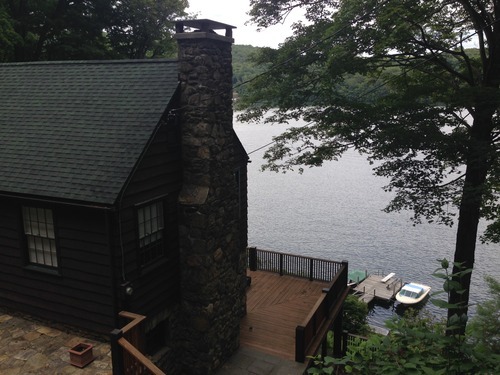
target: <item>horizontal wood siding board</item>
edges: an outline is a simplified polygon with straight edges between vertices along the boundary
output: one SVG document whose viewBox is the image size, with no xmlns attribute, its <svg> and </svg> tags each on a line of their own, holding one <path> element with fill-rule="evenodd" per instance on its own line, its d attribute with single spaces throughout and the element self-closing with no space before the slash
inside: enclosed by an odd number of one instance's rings
<svg viewBox="0 0 500 375">
<path fill-rule="evenodd" d="M 144 185 L 136 184 L 132 184 L 127 190 L 128 194 L 123 203 L 125 207 L 133 204 L 148 201 L 154 199 L 159 196 L 162 196 L 166 194 L 174 194 L 178 192 L 182 185 L 181 180 L 173 180 L 166 176 L 162 176 L 157 178 L 153 178 L 142 182 Z M 153 179 L 155 183 L 152 183 Z"/>
<path fill-rule="evenodd" d="M 169 163 L 158 163 L 158 165 L 153 165 L 146 168 L 142 168 L 135 173 L 134 177 L 137 183 L 143 182 L 147 181 L 151 179 L 161 178 L 164 185 L 168 185 L 170 181 L 174 180 L 181 172 L 180 164 L 179 161 L 173 161 Z"/>
<path fill-rule="evenodd" d="M 147 151 L 140 162 L 119 204 L 120 216 L 115 218 L 122 225 L 114 227 L 115 239 L 115 254 L 116 262 L 123 262 L 124 275 L 121 268 L 117 274 L 117 282 L 121 282 L 122 278 L 130 282 L 134 288 L 134 292 L 127 302 L 133 310 L 145 315 L 149 315 L 160 312 L 177 300 L 179 283 L 177 275 L 178 255 L 177 197 L 182 185 L 182 170 L 179 143 L 175 144 L 167 136 L 166 127 L 172 124 L 166 124 L 161 128 Z M 165 240 L 167 255 L 167 262 L 142 269 L 138 258 L 139 252 L 137 221 L 137 207 L 142 203 L 155 201 L 161 198 L 164 202 L 165 230 L 166 236 Z M 121 237 L 119 232 L 121 228 Z"/>
<path fill-rule="evenodd" d="M 56 321 L 74 325 L 84 329 L 97 329 L 106 332 L 114 326 L 114 311 L 110 261 L 111 256 L 108 244 L 109 239 L 106 226 L 105 214 L 104 210 L 56 205 L 45 206 L 53 210 L 55 223 L 56 243 L 59 259 L 58 275 L 47 274 L 28 267 L 25 262 L 26 250 L 20 209 L 24 205 L 46 207 L 40 202 L 25 202 L 13 199 L 0 200 L 0 204 L 7 203 L 2 208 L 0 231 L 0 247 L 2 251 L 0 257 L 0 304 L 14 306 L 19 310 Z M 6 206 L 9 213 L 4 212 Z"/>
<path fill-rule="evenodd" d="M 81 275 L 80 278 L 87 283 L 105 285 L 110 286 L 109 277 L 106 275 L 110 275 L 110 264 L 84 262 L 84 259 L 79 257 L 75 257 L 73 258 L 64 258 L 60 259 L 60 265 L 63 270 L 63 275 L 66 277 L 76 278 L 76 276 Z M 92 278 L 96 277 L 96 279 Z"/>
<path fill-rule="evenodd" d="M 17 293 L 2 293 L 2 305 L 8 306 L 11 305 L 16 305 L 20 311 L 26 311 L 36 316 L 47 317 L 53 321 L 59 323 L 68 323 L 75 325 L 84 329 L 89 328 L 89 325 L 102 325 L 106 322 L 113 322 L 114 320 L 113 315 L 110 310 L 97 306 L 83 305 L 77 308 L 73 305 L 60 301 L 56 303 L 49 303 L 42 298 L 36 298 L 31 296 L 28 304 L 25 298 L 26 297 Z M 106 329 L 113 329 L 113 323 L 111 323 Z"/>
<path fill-rule="evenodd" d="M 0 256 L 9 254 L 13 256 L 19 257 L 20 252 L 19 245 L 19 238 L 3 237 L 4 236 L 0 237 L 0 246 L 1 252 Z"/>
<path fill-rule="evenodd" d="M 59 305 L 70 306 L 72 310 L 84 310 L 95 313 L 103 313 L 108 312 L 111 306 L 110 296 L 101 294 L 95 291 L 89 291 L 85 289 L 75 289 L 70 292 L 66 289 L 59 289 L 44 284 L 43 288 L 31 288 L 10 283 L 2 279 L 7 292 L 2 293 L 10 298 L 14 295 L 18 295 L 20 299 L 30 298 L 29 303 L 37 301 L 46 301 L 47 309 L 54 305 Z M 44 304 L 40 302 L 40 306 Z"/>
<path fill-rule="evenodd" d="M 34 317 L 45 319 L 51 322 L 68 325 L 98 333 L 104 334 L 108 334 L 114 326 L 114 318 L 107 315 L 103 315 L 96 320 L 86 319 L 87 313 L 86 311 L 82 317 L 69 315 L 67 310 L 63 309 L 48 310 L 46 308 L 33 305 L 28 305 L 23 302 L 25 301 L 5 300 L 2 305 L 13 310 L 22 312 L 30 315 Z M 80 323 L 85 320 L 85 327 Z"/>
<path fill-rule="evenodd" d="M 107 247 L 105 246 L 107 239 L 107 233 L 103 232 L 99 233 L 86 231 L 87 230 L 81 230 L 77 228 L 73 228 L 59 227 L 57 233 L 58 239 L 62 246 L 65 246 L 65 244 L 60 242 L 64 241 L 71 242 L 68 246 L 74 249 L 79 250 L 88 251 L 92 253 L 107 253 Z"/>
<path fill-rule="evenodd" d="M 180 189 L 182 182 L 182 162 L 179 151 L 180 139 L 169 139 L 168 135 L 171 128 L 177 125 L 173 122 L 168 123 L 163 123 L 155 138 L 144 155 L 135 172 L 132 179 L 127 187 L 123 201 L 123 207 L 136 204 L 165 194 L 174 193 Z"/>
<path fill-rule="evenodd" d="M 82 250 L 69 252 L 70 251 L 61 251 L 60 258 L 61 267 L 75 269 L 80 269 L 85 270 L 90 269 L 90 273 L 95 274 L 96 272 L 95 270 L 91 270 L 91 268 L 97 268 L 107 267 L 101 270 L 100 274 L 106 274 L 109 269 L 109 255 L 100 253 L 96 253 L 92 254 Z M 87 261 L 89 257 L 92 257 L 92 262 Z"/>
<path fill-rule="evenodd" d="M 14 255 L 10 255 L 5 252 L 4 251 L 5 249 L 6 248 L 2 248 L 1 252 L 4 252 L 1 256 L 0 254 L 0 261 L 2 272 L 0 272 L 1 273 L 7 273 L 11 269 L 15 269 L 16 271 L 12 271 L 13 274 L 18 274 L 17 270 L 23 266 L 23 264 L 21 260 L 20 259 L 18 254 Z"/>
<path fill-rule="evenodd" d="M 177 285 L 178 273 L 174 268 L 174 261 L 173 261 L 166 264 L 166 266 L 150 272 L 139 279 L 136 285 L 135 293 L 137 297 L 133 298 L 133 304 L 137 309 L 146 311 L 153 310 L 159 306 L 165 306 L 174 302 L 175 302 L 178 295 L 178 288 L 166 288 L 166 286 Z"/>
</svg>

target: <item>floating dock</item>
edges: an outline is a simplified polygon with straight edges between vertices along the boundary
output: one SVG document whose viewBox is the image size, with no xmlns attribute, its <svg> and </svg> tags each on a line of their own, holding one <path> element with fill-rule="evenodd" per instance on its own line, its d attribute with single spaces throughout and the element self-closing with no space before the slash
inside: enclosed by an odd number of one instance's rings
<svg viewBox="0 0 500 375">
<path fill-rule="evenodd" d="M 370 303 L 375 299 L 379 299 L 384 301 L 388 301 L 392 300 L 402 287 L 403 283 L 401 279 L 397 278 L 393 272 L 385 276 L 381 275 L 370 275 L 355 287 L 353 289 L 355 295 L 358 295 L 360 300 L 366 303 Z"/>
</svg>

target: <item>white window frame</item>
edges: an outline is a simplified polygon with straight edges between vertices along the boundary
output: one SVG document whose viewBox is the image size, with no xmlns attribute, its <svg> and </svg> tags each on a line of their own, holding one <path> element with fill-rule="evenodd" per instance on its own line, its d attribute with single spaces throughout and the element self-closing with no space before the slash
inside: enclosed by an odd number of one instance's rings
<svg viewBox="0 0 500 375">
<path fill-rule="evenodd" d="M 146 266 L 151 264 L 165 255 L 164 230 L 164 216 L 163 201 L 157 201 L 137 208 L 138 235 L 139 241 L 140 260 L 141 266 Z"/>
<path fill-rule="evenodd" d="M 28 259 L 29 263 L 53 268 L 58 268 L 58 256 L 57 252 L 53 214 L 51 209 L 36 207 L 23 206 L 22 209 L 24 232 L 25 234 L 28 253 Z"/>
</svg>

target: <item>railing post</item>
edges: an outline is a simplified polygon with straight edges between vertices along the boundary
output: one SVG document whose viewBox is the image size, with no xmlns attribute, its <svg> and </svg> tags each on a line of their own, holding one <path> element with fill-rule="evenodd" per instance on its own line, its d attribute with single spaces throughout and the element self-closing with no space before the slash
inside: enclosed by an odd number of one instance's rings
<svg viewBox="0 0 500 375">
<path fill-rule="evenodd" d="M 334 337 L 333 344 L 333 356 L 336 357 L 341 357 L 343 352 L 342 347 L 342 332 L 343 332 L 342 328 L 343 322 L 343 306 L 339 311 L 337 316 L 333 324 L 333 333 Z"/>
<path fill-rule="evenodd" d="M 123 349 L 119 343 L 118 340 L 123 337 L 123 332 L 119 329 L 114 329 L 110 334 L 110 339 L 112 359 L 112 371 L 113 375 L 124 375 L 124 362 Z"/>
<path fill-rule="evenodd" d="M 279 264 L 280 276 L 283 276 L 284 275 L 283 264 L 284 254 L 280 253 L 279 256 Z"/>
<path fill-rule="evenodd" d="M 348 332 L 345 330 L 344 329 L 342 336 L 342 356 L 345 356 L 347 352 L 348 346 Z"/>
<path fill-rule="evenodd" d="M 297 326 L 296 328 L 295 351 L 295 361 L 303 363 L 305 359 L 305 331 L 304 333 L 305 328 L 301 326 Z"/>
<path fill-rule="evenodd" d="M 249 247 L 248 250 L 248 255 L 249 269 L 252 271 L 256 271 L 257 269 L 257 251 L 256 247 Z"/>
<path fill-rule="evenodd" d="M 309 280 L 312 281 L 313 281 L 314 277 L 314 261 L 311 257 L 310 261 Z"/>
<path fill-rule="evenodd" d="M 325 338 L 322 342 L 321 349 L 321 355 L 323 358 L 327 356 L 328 354 L 328 344 L 326 336 Z"/>
</svg>

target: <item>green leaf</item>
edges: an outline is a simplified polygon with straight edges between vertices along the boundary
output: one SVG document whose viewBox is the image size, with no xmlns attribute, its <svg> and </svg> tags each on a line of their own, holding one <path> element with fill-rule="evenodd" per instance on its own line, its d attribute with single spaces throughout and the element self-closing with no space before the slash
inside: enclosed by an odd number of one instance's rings
<svg viewBox="0 0 500 375">
<path fill-rule="evenodd" d="M 445 258 L 444 257 L 441 261 L 441 267 L 444 269 L 448 269 L 449 265 L 449 261 Z"/>
<path fill-rule="evenodd" d="M 323 371 L 315 367 L 312 367 L 307 370 L 308 375 L 309 374 L 321 374 L 322 372 Z"/>
<path fill-rule="evenodd" d="M 448 275 L 440 273 L 433 273 L 432 276 L 438 278 L 445 279 L 446 281 L 449 277 Z"/>
<path fill-rule="evenodd" d="M 463 289 L 462 285 L 457 281 L 453 280 L 446 280 L 443 285 L 443 288 L 445 292 L 455 291 L 459 291 Z"/>
<path fill-rule="evenodd" d="M 440 308 L 446 309 L 451 307 L 452 305 L 445 301 L 437 299 L 431 299 L 431 303 Z"/>
</svg>

